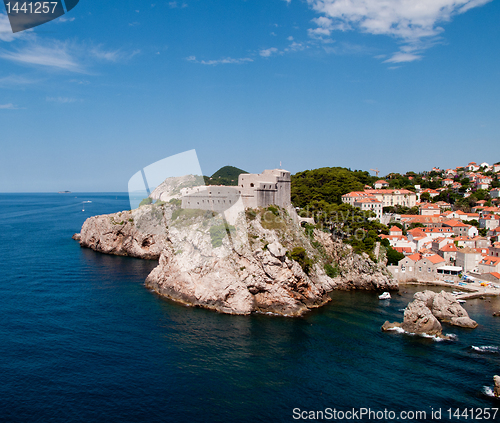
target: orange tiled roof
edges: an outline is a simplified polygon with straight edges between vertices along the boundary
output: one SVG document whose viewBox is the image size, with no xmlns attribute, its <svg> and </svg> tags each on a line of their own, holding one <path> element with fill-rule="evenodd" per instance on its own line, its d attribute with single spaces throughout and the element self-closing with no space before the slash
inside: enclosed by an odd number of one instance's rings
<svg viewBox="0 0 500 423">
<path fill-rule="evenodd" d="M 458 250 L 458 248 L 453 244 L 455 243 L 451 243 L 447 244 L 440 249 L 440 251 L 447 252 L 457 252 Z"/>
<path fill-rule="evenodd" d="M 440 263 L 446 261 L 443 258 L 436 254 L 434 255 L 426 258 L 434 264 Z"/>
<path fill-rule="evenodd" d="M 489 265 L 494 266 L 500 264 L 500 257 L 485 256 L 481 262 L 481 264 Z"/>
<path fill-rule="evenodd" d="M 421 255 L 418 253 L 414 253 L 416 254 L 413 254 L 407 257 L 410 259 L 416 262 L 420 260 L 421 259 Z"/>
<path fill-rule="evenodd" d="M 452 227 L 467 227 L 471 225 L 467 225 L 460 221 L 455 220 L 451 219 L 453 220 L 450 220 L 442 223 L 445 225 Z"/>
</svg>

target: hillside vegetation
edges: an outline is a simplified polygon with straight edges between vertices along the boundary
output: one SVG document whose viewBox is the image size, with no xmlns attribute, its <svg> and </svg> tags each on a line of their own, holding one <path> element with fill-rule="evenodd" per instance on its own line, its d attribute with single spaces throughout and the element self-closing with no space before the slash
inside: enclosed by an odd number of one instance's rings
<svg viewBox="0 0 500 423">
<path fill-rule="evenodd" d="M 224 166 L 217 171 L 210 177 L 204 175 L 205 185 L 215 185 L 238 186 L 238 177 L 240 174 L 244 174 L 249 173 L 241 169 L 232 166 Z"/>
<path fill-rule="evenodd" d="M 381 242 L 386 251 L 389 264 L 397 263 L 403 256 L 391 248 L 387 242 L 382 242 L 379 234 L 388 234 L 388 228 L 375 220 L 368 220 L 376 215 L 371 212 L 364 212 L 347 204 L 342 204 L 342 195 L 354 191 L 362 191 L 366 185 L 370 185 L 378 179 L 365 171 L 353 171 L 349 169 L 338 167 L 303 171 L 292 176 L 291 195 L 293 205 L 302 209 L 298 213 L 304 217 L 313 217 L 317 228 L 334 233 L 336 237 L 340 238 L 352 246 L 357 253 L 367 252 L 372 259 L 376 260 L 373 254 L 374 248 L 377 242 Z"/>
<path fill-rule="evenodd" d="M 349 169 L 337 167 L 331 168 L 322 168 L 300 172 L 292 175 L 291 196 L 292 203 L 296 206 L 303 208 L 314 201 L 324 201 L 330 204 L 342 204 L 342 195 L 353 191 L 359 191 L 363 190 L 365 185 L 373 183 L 377 178 L 373 177 L 366 171 L 352 171 Z"/>
</svg>

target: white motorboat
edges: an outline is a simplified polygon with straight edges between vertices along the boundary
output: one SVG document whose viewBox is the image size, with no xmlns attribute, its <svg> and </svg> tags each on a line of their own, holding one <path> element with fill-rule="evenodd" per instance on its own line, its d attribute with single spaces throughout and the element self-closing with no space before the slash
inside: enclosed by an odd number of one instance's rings
<svg viewBox="0 0 500 423">
<path fill-rule="evenodd" d="M 391 296 L 389 292 L 385 292 L 380 295 L 379 294 L 379 299 L 382 300 L 391 299 Z"/>
</svg>

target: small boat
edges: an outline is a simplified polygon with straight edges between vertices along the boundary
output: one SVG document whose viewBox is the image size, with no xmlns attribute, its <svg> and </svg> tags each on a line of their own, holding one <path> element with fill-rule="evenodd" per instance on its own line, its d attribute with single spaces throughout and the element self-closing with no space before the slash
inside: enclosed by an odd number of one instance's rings
<svg viewBox="0 0 500 423">
<path fill-rule="evenodd" d="M 462 304 L 467 302 L 465 301 L 467 300 L 458 299 L 457 302 Z"/>
<path fill-rule="evenodd" d="M 385 292 L 380 295 L 379 294 L 379 299 L 382 300 L 391 299 L 391 296 L 389 292 Z"/>
</svg>

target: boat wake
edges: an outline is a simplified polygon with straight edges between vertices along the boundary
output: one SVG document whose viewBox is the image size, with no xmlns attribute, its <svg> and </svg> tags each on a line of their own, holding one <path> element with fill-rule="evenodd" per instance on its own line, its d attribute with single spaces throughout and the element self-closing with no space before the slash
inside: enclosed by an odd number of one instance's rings
<svg viewBox="0 0 500 423">
<path fill-rule="evenodd" d="M 431 339 L 437 342 L 440 342 L 450 340 L 456 341 L 457 340 L 457 336 L 453 334 L 444 334 L 444 337 L 440 337 L 435 335 L 423 334 L 418 334 L 410 332 L 408 332 L 403 329 L 399 327 L 396 327 L 392 328 L 386 330 L 388 331 L 392 331 L 396 332 L 400 334 L 405 334 L 411 336 L 417 336 L 428 339 Z"/>
<path fill-rule="evenodd" d="M 495 398 L 494 392 L 492 387 L 486 386 L 484 386 L 483 389 L 483 394 L 484 394 L 489 397 Z"/>
<path fill-rule="evenodd" d="M 495 346 L 476 346 L 472 345 L 471 348 L 473 351 L 481 353 L 500 354 L 500 350 L 499 347 Z"/>
</svg>

